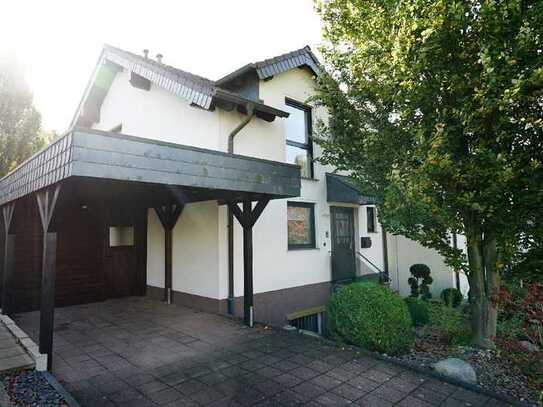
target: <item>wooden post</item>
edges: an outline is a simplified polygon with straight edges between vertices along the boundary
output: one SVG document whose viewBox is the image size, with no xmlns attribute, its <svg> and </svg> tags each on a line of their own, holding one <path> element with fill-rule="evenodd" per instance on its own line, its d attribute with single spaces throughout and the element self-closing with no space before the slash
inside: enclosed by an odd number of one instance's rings
<svg viewBox="0 0 543 407">
<path fill-rule="evenodd" d="M 40 216 L 43 234 L 42 261 L 41 299 L 40 314 L 39 352 L 47 354 L 47 369 L 51 372 L 52 366 L 54 322 L 55 292 L 56 270 L 56 259 L 57 237 L 56 233 L 50 233 L 49 229 L 60 191 L 60 185 L 50 187 L 36 193 L 36 198 Z"/>
<path fill-rule="evenodd" d="M 250 200 L 243 200 L 243 210 L 241 210 L 237 204 L 232 202 L 227 204 L 243 229 L 243 237 L 244 291 L 244 322 L 247 326 L 252 327 L 254 322 L 254 303 L 253 299 L 254 295 L 253 284 L 253 247 L 252 230 L 254 225 L 267 205 L 270 200 L 267 199 L 259 201 L 253 210 L 252 203 Z"/>
<path fill-rule="evenodd" d="M 172 302 L 172 268 L 173 260 L 172 262 L 173 248 L 173 230 L 185 205 L 179 204 L 169 204 L 160 207 L 156 207 L 155 210 L 164 229 L 165 233 L 165 260 L 164 301 L 171 305 Z"/>
<path fill-rule="evenodd" d="M 15 264 L 15 235 L 9 234 L 11 224 L 15 207 L 15 202 L 8 204 L 2 208 L 4 228 L 4 248 L 3 271 L 2 302 L 2 313 L 9 316 L 13 309 L 13 303 L 12 282 Z"/>
<path fill-rule="evenodd" d="M 254 322 L 253 297 L 254 296 L 253 289 L 253 250 L 252 227 L 248 218 L 252 210 L 252 201 L 243 201 L 243 211 L 246 218 L 246 223 L 243 227 L 243 252 L 244 260 L 243 258 L 244 270 L 244 323 L 252 328 Z"/>
</svg>

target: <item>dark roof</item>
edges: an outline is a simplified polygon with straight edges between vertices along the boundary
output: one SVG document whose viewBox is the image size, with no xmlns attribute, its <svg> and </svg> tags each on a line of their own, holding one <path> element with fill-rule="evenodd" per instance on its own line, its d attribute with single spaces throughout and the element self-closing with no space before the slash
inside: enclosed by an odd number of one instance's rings
<svg viewBox="0 0 543 407">
<path fill-rule="evenodd" d="M 215 87 L 214 81 L 208 79 L 176 68 L 165 64 L 159 63 L 152 59 L 141 56 L 109 45 L 105 45 L 103 51 L 104 58 L 125 68 L 176 94 L 189 100 L 190 102 L 207 109 L 211 106 L 212 99 Z"/>
<path fill-rule="evenodd" d="M 366 195 L 362 192 L 353 179 L 347 176 L 343 176 L 336 174 L 326 173 L 327 198 L 327 202 L 348 203 L 362 205 L 367 205 L 376 204 L 377 202 L 376 198 L 371 196 Z"/>
<path fill-rule="evenodd" d="M 256 70 L 257 74 L 260 79 L 266 79 L 278 74 L 297 67 L 307 66 L 315 75 L 319 74 L 320 64 L 316 56 L 315 56 L 308 45 L 303 48 L 287 53 L 268 59 L 248 64 L 227 75 L 216 81 L 216 85 L 221 85 L 230 81 L 251 70 Z"/>
<path fill-rule="evenodd" d="M 272 121 L 277 117 L 288 117 L 289 113 L 219 87 L 214 81 L 153 60 L 109 45 L 104 45 L 98 64 L 72 121 L 71 127 L 80 123 L 78 119 L 89 102 L 91 106 L 91 110 L 98 111 L 112 82 L 114 74 L 108 73 L 108 69 L 113 71 L 111 65 L 124 68 L 148 80 L 154 84 L 176 95 L 185 99 L 190 103 L 207 110 L 213 110 L 216 104 L 225 109 L 234 109 L 246 113 L 248 104 L 254 106 L 255 114 L 264 120 Z M 100 78 L 100 84 L 95 82 Z"/>
<path fill-rule="evenodd" d="M 300 196 L 300 167 L 295 165 L 198 148 L 108 132 L 79 128 L 75 128 L 24 162 L 0 180 L 0 206 L 71 177 L 83 177 L 108 180 L 146 183 L 173 186 L 180 186 L 189 193 L 199 190 L 207 191 L 206 200 L 223 199 L 239 199 L 244 196 L 265 196 L 270 199 Z"/>
</svg>

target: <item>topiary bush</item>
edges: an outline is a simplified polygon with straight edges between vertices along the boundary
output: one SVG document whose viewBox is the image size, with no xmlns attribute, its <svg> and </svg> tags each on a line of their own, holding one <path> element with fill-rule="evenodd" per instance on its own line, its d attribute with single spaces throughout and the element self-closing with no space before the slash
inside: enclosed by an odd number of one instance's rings
<svg viewBox="0 0 543 407">
<path fill-rule="evenodd" d="M 429 287 L 433 280 L 430 275 L 431 271 L 427 265 L 423 264 L 413 264 L 410 268 L 410 272 L 412 276 L 408 280 L 409 285 L 411 286 L 411 297 L 416 298 L 421 298 L 427 300 L 432 297 Z"/>
<path fill-rule="evenodd" d="M 330 334 L 337 340 L 342 340 L 363 347 L 367 349 L 389 354 L 398 354 L 408 351 L 412 345 L 414 340 L 411 318 L 406 304 L 399 295 L 388 289 L 373 283 L 354 283 L 340 289 L 334 293 L 328 306 L 327 313 Z"/>
<path fill-rule="evenodd" d="M 428 324 L 430 318 L 429 313 L 428 306 L 427 302 L 413 297 L 409 297 L 404 300 L 408 307 L 412 322 L 414 326 L 422 326 Z"/>
<path fill-rule="evenodd" d="M 460 306 L 463 300 L 463 296 L 459 289 L 453 288 L 446 288 L 441 292 L 440 296 L 443 302 L 448 306 L 456 308 Z"/>
</svg>

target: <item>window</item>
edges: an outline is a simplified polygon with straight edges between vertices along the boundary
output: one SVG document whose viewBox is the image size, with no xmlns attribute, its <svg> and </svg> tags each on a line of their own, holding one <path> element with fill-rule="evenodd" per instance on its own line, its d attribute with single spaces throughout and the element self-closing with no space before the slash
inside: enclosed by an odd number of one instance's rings
<svg viewBox="0 0 543 407">
<path fill-rule="evenodd" d="M 286 105 L 285 110 L 290 114 L 286 121 L 286 156 L 287 162 L 299 165 L 301 168 L 301 176 L 307 178 L 313 178 L 313 173 L 311 131 L 311 109 L 307 106 L 289 99 L 285 100 Z"/>
<path fill-rule="evenodd" d="M 113 227 L 109 227 L 109 247 L 127 247 L 134 246 L 134 226 L 115 226 Z"/>
<path fill-rule="evenodd" d="M 308 203 L 292 202 L 288 202 L 288 249 L 315 248 L 315 227 L 314 204 Z"/>
<path fill-rule="evenodd" d="M 376 222 L 375 207 L 367 207 L 367 231 L 368 233 L 372 233 L 376 232 Z"/>
</svg>

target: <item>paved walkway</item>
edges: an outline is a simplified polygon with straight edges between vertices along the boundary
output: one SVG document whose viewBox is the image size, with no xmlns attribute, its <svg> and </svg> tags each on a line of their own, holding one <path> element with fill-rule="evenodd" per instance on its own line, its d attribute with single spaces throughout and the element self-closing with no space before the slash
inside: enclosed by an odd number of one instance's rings
<svg viewBox="0 0 543 407">
<path fill-rule="evenodd" d="M 245 406 L 249 405 L 268 406 L 388 406 L 395 405 L 413 407 L 438 406 L 501 406 L 505 404 L 482 395 L 352 352 L 336 349 L 312 338 L 272 330 L 244 328 L 240 323 L 226 318 L 142 298 L 124 299 L 57 309 L 56 316 L 54 374 L 83 406 Z M 39 313 L 26 313 L 15 318 L 19 325 L 32 336 L 37 336 Z"/>
<path fill-rule="evenodd" d="M 17 343 L 16 339 L 1 320 L 0 323 L 0 374 L 9 371 L 18 369 L 31 368 L 34 366 L 34 362 L 19 343 Z"/>
</svg>

